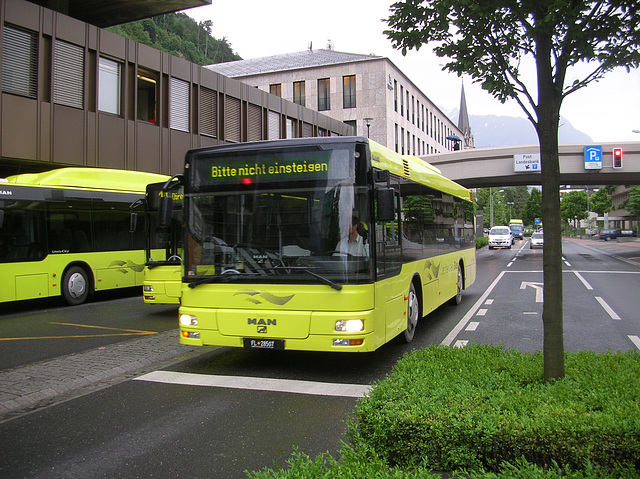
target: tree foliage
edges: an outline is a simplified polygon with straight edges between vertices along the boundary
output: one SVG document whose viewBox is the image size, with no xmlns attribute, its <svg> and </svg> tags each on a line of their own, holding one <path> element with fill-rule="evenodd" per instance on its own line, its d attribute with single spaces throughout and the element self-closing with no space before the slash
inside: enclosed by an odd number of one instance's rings
<svg viewBox="0 0 640 479">
<path fill-rule="evenodd" d="M 501 102 L 511 99 L 517 102 L 536 129 L 540 145 L 542 189 L 542 217 L 545 229 L 543 322 L 544 326 L 544 376 L 548 380 L 564 377 L 564 355 L 561 221 L 559 192 L 560 174 L 558 155 L 558 135 L 561 104 L 566 96 L 601 78 L 616 67 L 636 68 L 640 63 L 640 3 L 634 0 L 468 0 L 403 0 L 392 5 L 386 33 L 395 48 L 403 51 L 429 44 L 439 57 L 447 58 L 444 69 L 459 75 L 466 74 Z M 534 65 L 536 75 L 526 75 L 528 65 Z M 582 74 L 573 68 L 579 65 L 587 67 L 587 73 Z"/>
<path fill-rule="evenodd" d="M 184 13 L 171 13 L 107 28 L 112 32 L 200 65 L 205 65 L 243 59 L 235 53 L 226 38 L 216 39 L 211 36 L 213 23 L 210 19 L 199 23 Z"/>
<path fill-rule="evenodd" d="M 527 225 L 533 225 L 536 218 L 542 218 L 542 195 L 540 190 L 536 188 L 533 188 L 524 208 L 522 216 L 523 222 Z"/>
<path fill-rule="evenodd" d="M 589 201 L 590 202 L 589 207 L 590 211 L 596 212 L 597 214 L 601 216 L 610 211 L 611 211 L 612 203 L 611 199 L 607 192 L 607 188 L 601 186 L 595 193 L 590 196 Z"/>
<path fill-rule="evenodd" d="M 575 219 L 579 220 L 587 218 L 587 195 L 586 191 L 570 191 L 563 195 L 561 202 L 561 218 L 566 221 L 571 221 Z"/>
</svg>

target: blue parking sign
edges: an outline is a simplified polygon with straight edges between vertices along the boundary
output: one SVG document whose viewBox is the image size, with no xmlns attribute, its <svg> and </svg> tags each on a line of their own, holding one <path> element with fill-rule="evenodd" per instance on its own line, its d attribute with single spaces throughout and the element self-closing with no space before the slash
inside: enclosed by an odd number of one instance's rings
<svg viewBox="0 0 640 479">
<path fill-rule="evenodd" d="M 583 167 L 587 170 L 598 169 L 602 169 L 602 146 L 585 146 L 584 149 L 585 166 Z"/>
</svg>

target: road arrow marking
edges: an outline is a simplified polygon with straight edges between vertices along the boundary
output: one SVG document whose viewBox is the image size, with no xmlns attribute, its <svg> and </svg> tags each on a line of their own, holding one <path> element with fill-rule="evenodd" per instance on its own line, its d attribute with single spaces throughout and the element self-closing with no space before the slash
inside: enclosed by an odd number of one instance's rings
<svg viewBox="0 0 640 479">
<path fill-rule="evenodd" d="M 467 340 L 457 340 L 454 345 L 454 347 L 459 348 L 463 348 L 467 345 L 469 341 Z"/>
<path fill-rule="evenodd" d="M 531 282 L 522 282 L 519 289 L 523 290 L 527 288 L 528 287 L 534 288 L 536 292 L 536 303 L 539 303 L 543 302 L 543 283 Z"/>
</svg>

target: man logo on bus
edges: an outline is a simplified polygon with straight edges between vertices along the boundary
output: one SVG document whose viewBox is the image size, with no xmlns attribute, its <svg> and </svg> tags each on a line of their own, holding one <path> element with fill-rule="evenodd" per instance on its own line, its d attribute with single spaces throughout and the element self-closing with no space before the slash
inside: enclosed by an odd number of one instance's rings
<svg viewBox="0 0 640 479">
<path fill-rule="evenodd" d="M 266 329 L 266 326 L 271 325 L 276 326 L 277 324 L 277 320 L 275 319 L 252 318 L 251 318 L 248 318 L 247 323 L 249 325 L 253 325 L 264 326 Z"/>
</svg>

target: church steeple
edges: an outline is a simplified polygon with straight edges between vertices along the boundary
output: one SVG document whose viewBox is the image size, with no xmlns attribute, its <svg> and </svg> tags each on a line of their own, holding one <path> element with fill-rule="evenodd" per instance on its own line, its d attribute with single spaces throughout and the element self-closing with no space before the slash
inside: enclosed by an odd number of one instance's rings
<svg viewBox="0 0 640 479">
<path fill-rule="evenodd" d="M 463 135 L 463 148 L 474 148 L 474 140 L 472 135 L 471 130 L 469 119 L 464 88 L 464 83 L 462 83 L 461 96 L 460 106 L 459 110 L 458 127 Z"/>
</svg>

